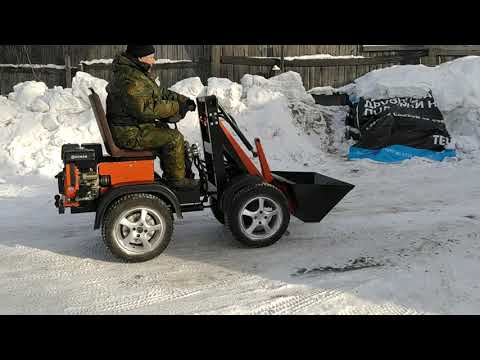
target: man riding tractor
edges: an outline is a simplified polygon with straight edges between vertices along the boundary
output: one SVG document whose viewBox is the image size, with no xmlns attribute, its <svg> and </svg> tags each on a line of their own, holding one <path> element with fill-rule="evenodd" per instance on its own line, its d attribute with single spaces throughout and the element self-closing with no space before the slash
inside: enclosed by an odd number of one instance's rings
<svg viewBox="0 0 480 360">
<path fill-rule="evenodd" d="M 167 123 L 175 123 L 183 119 L 188 111 L 196 111 L 196 105 L 194 101 L 167 89 L 159 87 L 150 75 L 155 59 L 155 48 L 151 45 L 128 45 L 126 51 L 115 58 L 113 62 L 113 79 L 106 88 L 108 94 L 107 101 L 107 117 L 114 141 L 118 147 L 129 150 L 144 151 L 152 151 L 160 157 L 164 180 L 172 187 L 181 190 L 195 189 L 198 185 L 197 181 L 186 177 L 186 161 L 184 136 L 176 129 L 171 129 Z"/>
</svg>

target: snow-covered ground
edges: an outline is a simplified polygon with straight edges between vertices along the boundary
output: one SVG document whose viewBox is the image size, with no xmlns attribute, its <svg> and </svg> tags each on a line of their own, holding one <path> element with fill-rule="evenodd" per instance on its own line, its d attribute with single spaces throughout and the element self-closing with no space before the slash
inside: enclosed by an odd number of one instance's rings
<svg viewBox="0 0 480 360">
<path fill-rule="evenodd" d="M 79 72 L 70 89 L 49 89 L 35 82 L 19 84 L 8 97 L 0 97 L 0 225 L 3 235 L 0 239 L 0 313 L 57 314 L 342 314 L 480 314 L 480 291 L 477 279 L 480 268 L 480 195 L 479 116 L 475 118 L 475 87 L 462 76 L 460 60 L 449 64 L 452 84 L 456 74 L 463 87 L 449 96 L 442 96 L 441 87 L 435 87 L 437 102 L 446 116 L 447 127 L 457 141 L 458 158 L 440 163 L 417 159 L 394 165 L 377 164 L 369 161 L 347 162 L 344 156 L 348 145 L 342 139 L 345 108 L 315 106 L 296 73 L 286 73 L 268 80 L 247 74 L 239 84 L 213 78 L 203 85 L 198 78 L 186 79 L 172 88 L 191 97 L 203 94 L 216 94 L 236 119 L 248 138 L 261 137 L 273 169 L 315 171 L 356 185 L 355 189 L 319 224 L 305 224 L 293 218 L 286 237 L 270 248 L 246 249 L 236 242 L 208 211 L 186 215 L 184 220 L 177 221 L 172 242 L 164 254 L 148 263 L 128 264 L 115 260 L 101 242 L 99 233 L 93 231 L 93 214 L 59 215 L 52 203 L 58 188 L 53 177 L 61 167 L 60 147 L 63 143 L 97 142 L 100 138 L 86 98 L 88 87 L 93 86 L 105 102 L 105 82 Z M 348 88 L 357 95 L 385 77 L 395 86 L 392 74 L 403 71 L 404 78 L 412 71 L 412 92 L 416 91 L 417 74 L 433 70 L 406 66 L 372 72 Z M 188 140 L 199 140 L 195 114 L 189 114 L 180 127 Z M 443 104 L 455 95 L 454 116 Z M 480 65 L 479 58 L 470 58 L 469 70 Z M 408 93 L 408 79 L 402 79 L 404 88 Z M 469 115 L 463 119 L 459 115 L 463 109 Z M 448 70 L 433 69 L 440 75 Z"/>
</svg>

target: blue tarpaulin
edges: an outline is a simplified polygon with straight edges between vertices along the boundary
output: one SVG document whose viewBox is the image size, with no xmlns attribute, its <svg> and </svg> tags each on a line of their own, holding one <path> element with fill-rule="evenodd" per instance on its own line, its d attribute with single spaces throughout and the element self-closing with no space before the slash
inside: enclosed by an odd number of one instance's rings
<svg viewBox="0 0 480 360">
<path fill-rule="evenodd" d="M 456 157 L 456 151 L 447 149 L 441 152 L 438 152 L 430 150 L 421 149 L 400 145 L 393 145 L 378 150 L 374 150 L 356 147 L 354 146 L 351 147 L 348 156 L 350 160 L 365 159 L 369 159 L 380 162 L 389 163 L 395 163 L 410 159 L 414 157 L 421 157 L 431 159 L 429 160 L 442 161 L 448 157 Z"/>
</svg>

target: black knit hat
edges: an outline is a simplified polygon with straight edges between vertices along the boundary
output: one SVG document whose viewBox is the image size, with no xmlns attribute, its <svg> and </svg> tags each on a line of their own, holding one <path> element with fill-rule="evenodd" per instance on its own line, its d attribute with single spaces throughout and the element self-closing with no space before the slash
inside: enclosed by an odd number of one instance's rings
<svg viewBox="0 0 480 360">
<path fill-rule="evenodd" d="M 151 45 L 127 45 L 127 49 L 126 52 L 134 57 L 139 58 L 150 55 L 155 53 L 155 48 Z"/>
</svg>

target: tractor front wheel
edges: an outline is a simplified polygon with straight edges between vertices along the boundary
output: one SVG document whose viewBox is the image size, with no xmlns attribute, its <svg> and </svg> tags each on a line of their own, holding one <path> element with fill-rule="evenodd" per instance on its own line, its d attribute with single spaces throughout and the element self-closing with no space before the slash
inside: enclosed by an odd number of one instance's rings
<svg viewBox="0 0 480 360">
<path fill-rule="evenodd" d="M 225 219 L 223 211 L 219 208 L 219 204 L 217 200 L 212 197 L 210 199 L 210 208 L 212 213 L 216 220 L 222 224 L 225 224 Z"/>
<path fill-rule="evenodd" d="M 249 247 L 259 248 L 269 246 L 277 242 L 283 235 L 287 229 L 290 221 L 290 213 L 288 207 L 288 202 L 285 196 L 280 190 L 273 186 L 268 184 L 257 184 L 243 189 L 234 196 L 230 207 L 228 210 L 227 225 L 235 238 L 242 243 Z"/>
</svg>

